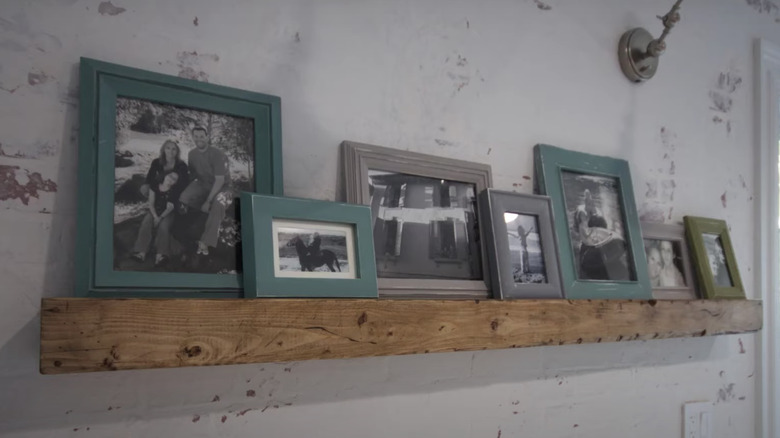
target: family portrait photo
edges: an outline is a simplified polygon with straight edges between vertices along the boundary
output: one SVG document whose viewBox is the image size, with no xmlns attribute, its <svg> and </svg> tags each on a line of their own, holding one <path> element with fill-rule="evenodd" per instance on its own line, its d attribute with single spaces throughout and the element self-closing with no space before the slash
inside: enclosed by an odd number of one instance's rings
<svg viewBox="0 0 780 438">
<path fill-rule="evenodd" d="M 631 254 L 631 249 L 624 228 L 623 221 L 625 217 L 620 199 L 620 189 L 618 180 L 612 177 L 585 174 L 562 170 L 561 174 L 568 225 L 578 280 L 636 281 L 636 275 Z"/>
<path fill-rule="evenodd" d="M 353 239 L 353 232 L 350 226 L 346 226 L 288 221 L 275 221 L 273 226 L 274 240 L 277 249 L 275 255 L 275 272 L 277 277 L 284 277 L 305 278 L 310 277 L 333 278 L 355 278 L 353 266 L 354 254 Z"/>
<path fill-rule="evenodd" d="M 674 288 L 678 287 L 683 288 L 689 286 L 683 272 L 684 272 L 681 246 L 684 242 L 658 239 L 644 239 L 644 246 L 647 259 L 648 272 L 650 279 L 651 287 L 656 288 Z"/>
<path fill-rule="evenodd" d="M 369 189 L 378 276 L 383 277 L 406 278 L 418 278 L 481 279 L 481 258 L 476 223 L 476 190 L 474 184 L 422 176 L 368 169 Z"/>
<path fill-rule="evenodd" d="M 733 283 L 727 267 L 725 255 L 720 236 L 716 234 L 703 233 L 702 236 L 714 282 L 716 287 L 734 287 Z"/>
<path fill-rule="evenodd" d="M 504 219 L 507 229 L 507 238 L 509 246 L 510 257 L 514 282 L 519 284 L 536 283 L 547 283 L 546 272 L 539 231 L 538 218 L 532 215 L 504 212 Z"/>
<path fill-rule="evenodd" d="M 114 269 L 122 271 L 235 274 L 240 271 L 240 228 L 236 199 L 241 191 L 252 190 L 254 186 L 254 125 L 251 119 L 131 98 L 117 97 L 116 102 L 116 141 L 114 155 Z"/>
</svg>

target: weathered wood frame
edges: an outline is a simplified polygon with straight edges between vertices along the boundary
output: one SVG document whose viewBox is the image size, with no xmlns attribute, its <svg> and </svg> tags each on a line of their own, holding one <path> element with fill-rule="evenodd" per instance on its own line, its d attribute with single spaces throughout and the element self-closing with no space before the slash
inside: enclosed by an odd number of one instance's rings
<svg viewBox="0 0 780 438">
<path fill-rule="evenodd" d="M 693 255 L 692 259 L 696 270 L 698 282 L 703 297 L 711 299 L 742 299 L 746 297 L 729 233 L 727 224 L 724 220 L 690 216 L 685 216 L 684 221 L 687 238 Z M 726 265 L 732 281 L 732 287 L 720 287 L 715 284 L 713 273 L 710 266 L 706 249 L 702 235 L 703 233 L 719 235 L 724 253 Z"/>
<path fill-rule="evenodd" d="M 475 163 L 348 141 L 344 141 L 341 146 L 345 197 L 346 202 L 368 205 L 370 201 L 368 173 L 369 169 L 387 171 L 442 179 L 476 185 L 475 197 L 482 191 L 492 186 L 492 173 L 489 165 Z M 379 291 L 380 297 L 445 298 L 473 298 L 480 299 L 489 297 L 489 290 L 486 281 L 489 272 L 485 252 L 484 238 L 480 243 L 483 280 L 404 279 L 400 278 L 378 278 Z M 478 209 L 475 205 L 478 225 L 484 222 Z"/>
<path fill-rule="evenodd" d="M 242 293 L 242 279 L 240 274 L 218 274 L 116 271 L 113 267 L 113 241 L 114 165 L 116 98 L 120 96 L 148 100 L 161 103 L 249 118 L 254 122 L 254 190 L 259 193 L 282 195 L 281 102 L 279 97 L 190 80 L 104 62 L 82 57 L 80 65 L 80 111 L 78 205 L 75 294 L 79 296 L 100 297 L 240 297 Z"/>
<path fill-rule="evenodd" d="M 551 196 L 556 232 L 559 241 L 560 261 L 564 291 L 567 298 L 574 299 L 648 299 L 652 297 L 638 216 L 629 166 L 625 160 L 573 151 L 539 143 L 534 148 L 534 159 L 535 171 L 534 180 L 536 193 Z M 619 181 L 619 201 L 622 208 L 622 220 L 627 242 L 630 246 L 629 253 L 636 277 L 636 281 L 583 280 L 578 278 L 576 267 L 577 261 L 573 250 L 564 195 L 563 172 L 568 172 L 612 178 Z"/>
<path fill-rule="evenodd" d="M 241 215 L 242 223 L 245 297 L 377 297 L 376 271 L 374 256 L 370 209 L 364 206 L 316 200 L 274 197 L 243 192 L 241 196 Z M 275 219 L 310 221 L 352 226 L 354 233 L 354 260 L 350 261 L 352 270 L 357 274 L 355 279 L 335 278 L 280 278 L 275 276 L 274 267 L 274 252 L 278 250 L 273 243 L 272 228 Z"/>
<path fill-rule="evenodd" d="M 696 279 L 692 268 L 690 255 L 688 249 L 688 244 L 686 239 L 684 226 L 675 224 L 666 224 L 643 222 L 641 224 L 643 239 L 660 240 L 671 241 L 679 243 L 681 250 L 681 255 L 683 270 L 682 272 L 689 286 L 681 287 L 653 288 L 652 291 L 654 299 L 665 299 L 669 300 L 680 299 L 697 299 Z"/>
<path fill-rule="evenodd" d="M 558 247 L 553 225 L 552 209 L 550 198 L 545 196 L 522 194 L 491 189 L 487 189 L 480 194 L 479 202 L 484 220 L 482 224 L 483 238 L 486 242 L 490 276 L 490 284 L 493 297 L 500 299 L 523 298 L 563 298 L 563 292 L 558 257 Z M 547 282 L 542 284 L 522 284 L 514 282 L 509 246 L 507 239 L 507 225 L 504 219 L 504 212 L 517 213 L 536 217 Z"/>
</svg>

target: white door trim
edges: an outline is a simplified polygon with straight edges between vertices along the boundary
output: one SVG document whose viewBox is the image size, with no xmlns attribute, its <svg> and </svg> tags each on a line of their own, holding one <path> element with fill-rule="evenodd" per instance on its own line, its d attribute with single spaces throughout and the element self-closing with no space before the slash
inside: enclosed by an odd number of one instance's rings
<svg viewBox="0 0 780 438">
<path fill-rule="evenodd" d="M 780 288 L 780 246 L 778 228 L 778 149 L 780 134 L 780 46 L 760 39 L 756 45 L 756 91 L 758 143 L 757 157 L 757 213 L 758 217 L 756 267 L 756 285 L 763 301 L 763 328 L 758 337 L 762 346 L 756 353 L 757 369 L 756 389 L 761 408 L 757 410 L 760 437 L 765 438 L 780 438 L 780 415 L 776 415 L 780 407 L 780 384 L 776 367 L 780 365 L 779 325 L 780 321 L 780 299 L 777 292 Z"/>
</svg>

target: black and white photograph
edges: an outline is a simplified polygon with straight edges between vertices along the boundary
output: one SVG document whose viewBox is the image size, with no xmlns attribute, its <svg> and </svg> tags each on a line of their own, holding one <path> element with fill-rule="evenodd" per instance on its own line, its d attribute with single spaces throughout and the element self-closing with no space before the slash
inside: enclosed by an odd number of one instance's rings
<svg viewBox="0 0 780 438">
<path fill-rule="evenodd" d="M 241 191 L 254 189 L 254 125 L 251 119 L 138 99 L 119 97 L 116 101 L 116 123 L 114 209 L 114 270 L 126 271 L 234 274 L 240 272 L 240 228 L 235 201 Z"/>
<path fill-rule="evenodd" d="M 394 278 L 466 279 L 481 279 L 481 262 L 476 222 L 476 189 L 474 184 L 400 173 L 368 169 L 370 204 L 374 226 L 374 238 L 378 276 Z"/>
<path fill-rule="evenodd" d="M 620 188 L 617 178 L 566 171 L 562 171 L 561 174 L 568 224 L 578 280 L 633 281 L 637 280 L 631 257 L 631 250 L 623 225 L 624 216 L 619 196 Z"/>
<path fill-rule="evenodd" d="M 274 255 L 276 277 L 301 278 L 356 278 L 353 270 L 354 250 L 354 239 L 352 226 L 310 222 L 286 221 L 278 220 L 273 223 L 274 242 L 277 249 Z"/>
<path fill-rule="evenodd" d="M 647 259 L 649 279 L 653 288 L 683 288 L 689 286 L 684 274 L 682 250 L 681 246 L 684 242 L 678 241 L 655 239 L 644 239 L 644 246 Z"/>
<path fill-rule="evenodd" d="M 538 218 L 533 215 L 504 212 L 504 219 L 507 229 L 507 237 L 514 282 L 519 284 L 536 283 L 547 283 L 546 273 L 539 229 Z"/>
<path fill-rule="evenodd" d="M 714 282 L 717 287 L 733 287 L 733 283 L 727 267 L 725 255 L 720 236 L 716 234 L 702 233 L 702 236 Z"/>
</svg>

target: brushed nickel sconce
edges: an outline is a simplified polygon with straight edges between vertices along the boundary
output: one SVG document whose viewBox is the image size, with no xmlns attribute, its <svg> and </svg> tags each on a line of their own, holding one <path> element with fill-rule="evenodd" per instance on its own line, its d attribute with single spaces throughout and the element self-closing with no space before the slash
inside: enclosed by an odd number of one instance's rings
<svg viewBox="0 0 780 438">
<path fill-rule="evenodd" d="M 648 80 L 653 77 L 657 69 L 660 56 L 666 48 L 665 39 L 672 28 L 680 19 L 679 9 L 683 0 L 677 0 L 671 9 L 666 15 L 656 17 L 661 20 L 664 26 L 663 32 L 658 39 L 653 39 L 652 35 L 644 28 L 635 28 L 624 33 L 619 42 L 618 55 L 621 68 L 624 74 L 633 82 L 639 83 Z"/>
</svg>

